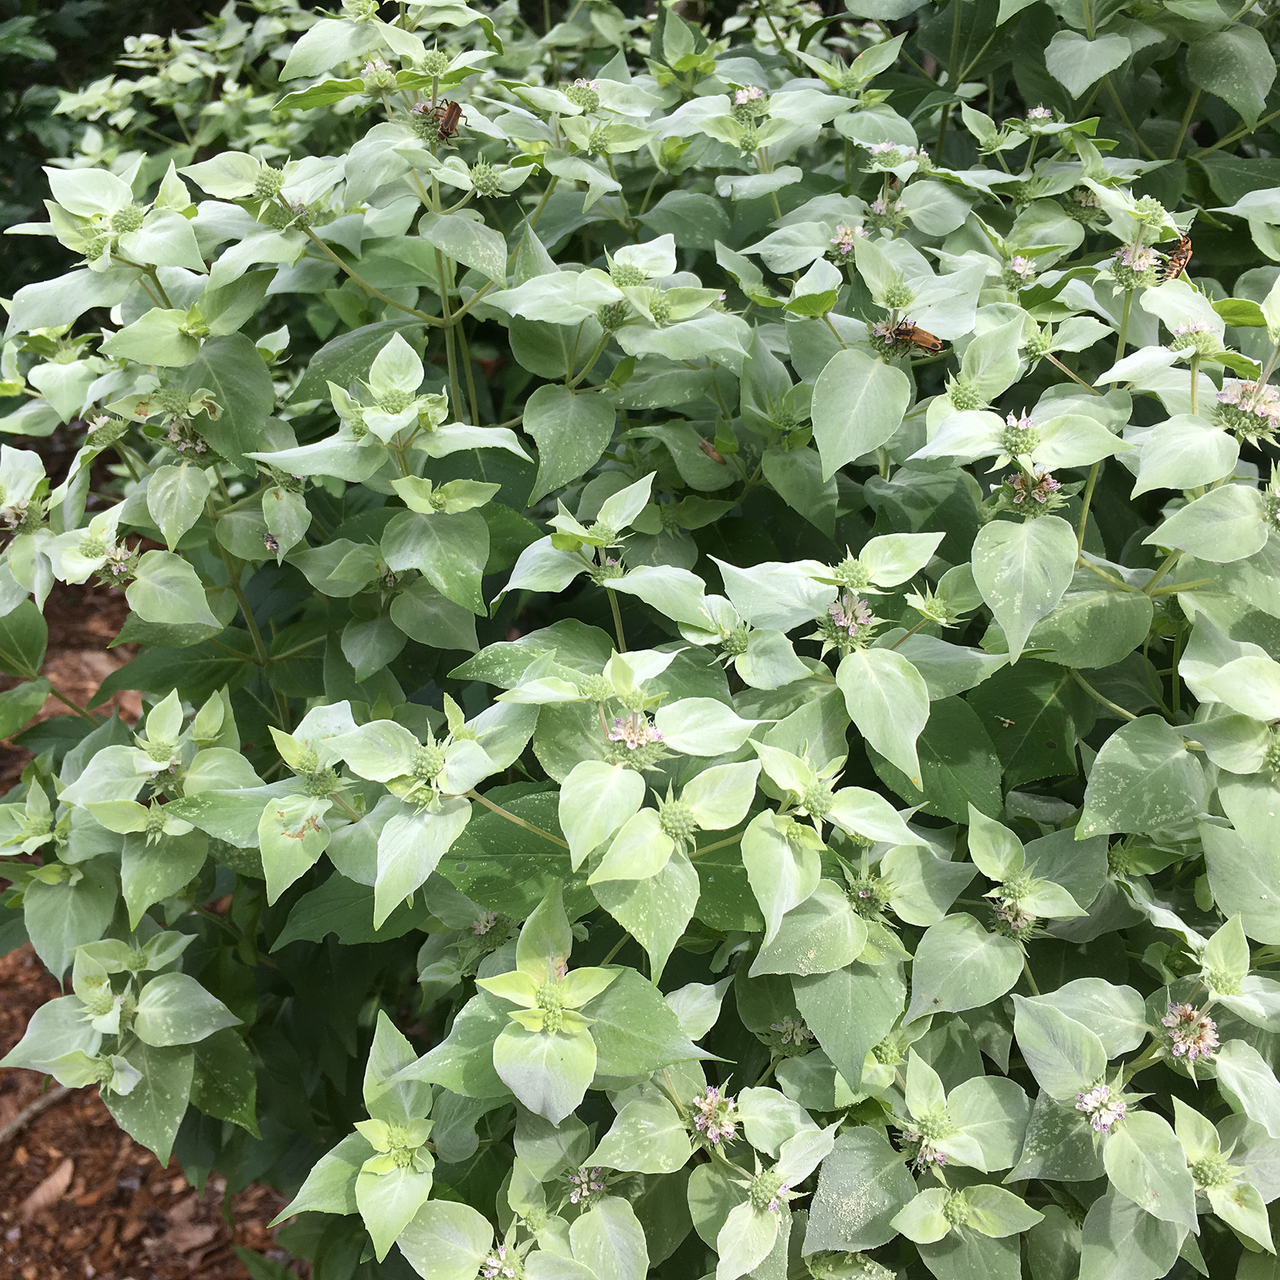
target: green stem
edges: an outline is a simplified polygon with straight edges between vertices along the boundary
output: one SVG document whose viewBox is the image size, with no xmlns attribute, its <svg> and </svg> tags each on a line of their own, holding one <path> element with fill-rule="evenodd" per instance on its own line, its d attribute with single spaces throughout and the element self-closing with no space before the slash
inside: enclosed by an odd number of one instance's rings
<svg viewBox="0 0 1280 1280">
<path fill-rule="evenodd" d="M 91 714 L 84 708 L 68 698 L 57 689 L 51 686 L 50 692 L 55 698 L 92 725 L 97 726 L 102 723 L 99 719 Z"/>
<path fill-rule="evenodd" d="M 1077 552 L 1078 558 L 1082 554 L 1088 518 L 1093 496 L 1102 463 L 1098 461 L 1093 464 L 1090 470 L 1082 500 L 1081 511 L 1078 524 L 1077 537 Z"/>
<path fill-rule="evenodd" d="M 630 935 L 624 930 L 622 936 L 603 958 L 596 967 L 602 968 L 608 965 L 618 954 L 630 939 Z"/>
<path fill-rule="evenodd" d="M 901 637 L 889 648 L 895 650 L 910 637 L 918 632 L 930 619 L 923 618 Z"/>
<path fill-rule="evenodd" d="M 605 587 L 611 609 L 618 645 L 619 653 L 627 651 L 627 646 L 619 604 L 616 594 L 611 588 Z"/>
<path fill-rule="evenodd" d="M 451 290 L 450 276 L 446 273 L 444 256 L 440 250 L 436 248 L 435 256 L 445 330 L 446 359 L 450 384 L 450 401 L 455 413 L 461 414 L 463 402 L 458 374 L 454 327 L 454 321 L 450 311 L 449 295 Z"/>
<path fill-rule="evenodd" d="M 1258 120 L 1257 124 L 1252 128 L 1242 125 L 1213 144 L 1197 151 L 1192 158 L 1198 159 L 1222 147 L 1232 145 L 1243 137 L 1256 131 L 1263 125 L 1280 116 L 1280 109 L 1269 113 Z"/>
<path fill-rule="evenodd" d="M 1192 415 L 1196 415 L 1198 411 L 1198 380 L 1200 356 L 1199 351 L 1194 351 L 1190 361 L 1191 386 L 1190 395 L 1191 411 Z"/>
<path fill-rule="evenodd" d="M 1118 333 L 1117 348 L 1115 359 L 1117 363 L 1123 358 L 1126 346 L 1127 334 L 1131 311 L 1133 296 L 1133 289 L 1126 289 L 1120 328 Z"/>
<path fill-rule="evenodd" d="M 689 853 L 690 859 L 695 858 L 709 852 L 737 844 L 741 839 L 743 832 L 739 831 L 730 836 L 707 845 L 694 847 Z"/>
<path fill-rule="evenodd" d="M 1104 79 L 1108 90 L 1126 127 L 1130 132 L 1139 148 L 1151 159 L 1156 161 L 1160 159 L 1141 136 L 1129 118 L 1128 114 L 1116 90 L 1109 74 Z"/>
<path fill-rule="evenodd" d="M 385 294 L 368 283 L 335 252 L 309 228 L 304 228 L 305 234 L 350 278 L 365 292 L 402 312 L 413 316 L 428 325 L 439 326 L 443 323 L 440 318 L 403 304 Z"/>
<path fill-rule="evenodd" d="M 1093 386 L 1085 381 L 1067 366 L 1052 353 L 1046 353 L 1046 358 L 1059 369 L 1092 394 L 1099 397 L 1102 393 Z"/>
<path fill-rule="evenodd" d="M 1127 721 L 1134 721 L 1139 717 L 1108 699 L 1091 686 L 1079 673 L 1076 669 L 1072 668 L 1070 673 L 1072 677 L 1091 697 L 1102 705 L 1107 707 Z"/>
<path fill-rule="evenodd" d="M 455 315 L 455 326 L 461 349 L 462 362 L 467 388 L 472 425 L 480 425 L 480 420 L 474 375 L 473 362 L 470 355 L 468 340 L 463 327 L 458 322 Z"/>
<path fill-rule="evenodd" d="M 503 818 L 520 827 L 531 832 L 564 849 L 570 848 L 567 842 L 535 825 L 521 818 L 474 790 L 467 792 L 467 797 L 480 803 Z"/>
<path fill-rule="evenodd" d="M 1165 559 L 1155 572 L 1152 577 L 1143 589 L 1144 594 L 1151 595 L 1155 588 L 1161 580 L 1174 566 L 1178 561 L 1183 553 L 1181 550 L 1174 549 Z"/>
<path fill-rule="evenodd" d="M 1034 996 L 1039 997 L 1041 993 L 1035 981 L 1029 966 L 1028 958 L 1024 956 L 1023 967 L 1023 973 L 1029 988 Z"/>
<path fill-rule="evenodd" d="M 1197 87 L 1192 93 L 1185 110 L 1175 142 L 1169 154 L 1169 160 L 1177 159 L 1184 139 L 1188 130 L 1202 91 Z"/>
</svg>

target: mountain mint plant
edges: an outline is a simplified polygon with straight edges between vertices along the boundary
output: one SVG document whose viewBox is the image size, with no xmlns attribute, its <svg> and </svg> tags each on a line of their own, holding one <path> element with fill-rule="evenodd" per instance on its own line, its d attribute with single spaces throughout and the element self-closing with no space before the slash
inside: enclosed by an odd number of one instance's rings
<svg viewBox="0 0 1280 1280">
<path fill-rule="evenodd" d="M 0 350 L 0 670 L 0 728 L 34 756 L 0 807 L 0 941 L 31 944 L 62 987 L 4 1061 L 99 1093 L 122 1128 L 194 1180 L 267 1181 L 291 1196 L 278 1239 L 325 1280 L 967 1280 L 1274 1278 L 1280 1153 L 1280 484 L 1277 474 L 1280 230 L 1274 6 L 1069 0 L 848 0 L 839 12 L 784 0 L 716 7 L 421 0 L 230 0 L 197 31 L 131 41 L 118 74 L 60 97 L 77 149 L 48 169 L 48 220 L 9 228 L 64 247 L 66 271 L 15 292 Z M 124 591 L 129 659 L 80 707 L 42 676 L 50 596 L 92 581 Z M 120 691 L 142 695 L 136 725 L 106 711 Z M 73 713 L 29 725 L 52 694 Z"/>
</svg>

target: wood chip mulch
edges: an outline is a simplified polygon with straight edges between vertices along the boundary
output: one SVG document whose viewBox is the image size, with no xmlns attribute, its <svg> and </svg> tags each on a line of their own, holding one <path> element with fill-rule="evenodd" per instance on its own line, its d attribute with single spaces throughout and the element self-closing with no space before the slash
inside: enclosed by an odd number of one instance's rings
<svg viewBox="0 0 1280 1280">
<path fill-rule="evenodd" d="M 286 1201 L 271 1188 L 255 1185 L 232 1197 L 224 1212 L 225 1182 L 213 1175 L 199 1195 L 186 1180 L 175 1157 L 164 1170 L 153 1155 L 119 1130 L 93 1088 L 70 1091 L 0 1149 L 0 1275 L 13 1280 L 246 1280 L 250 1273 L 231 1251 L 238 1244 L 287 1265 L 290 1256 L 275 1247 L 274 1232 L 266 1226 Z M 27 945 L 0 959 L 0 1057 L 17 1042 L 33 1010 L 61 992 Z M 40 1095 L 44 1080 L 31 1070 L 0 1070 L 0 1131 Z M 305 1264 L 295 1262 L 296 1275 L 306 1276 Z"/>
</svg>

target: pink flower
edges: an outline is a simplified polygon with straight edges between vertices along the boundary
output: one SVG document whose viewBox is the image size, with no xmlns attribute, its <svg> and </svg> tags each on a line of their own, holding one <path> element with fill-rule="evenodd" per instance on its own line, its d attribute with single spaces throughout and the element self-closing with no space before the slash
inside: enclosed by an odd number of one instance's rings
<svg viewBox="0 0 1280 1280">
<path fill-rule="evenodd" d="M 1028 279 L 1035 274 L 1035 266 L 1032 260 L 1022 255 L 1016 255 L 1010 260 L 1009 268 L 1014 274 L 1024 280 Z"/>
<path fill-rule="evenodd" d="M 1123 265 L 1136 272 L 1141 272 L 1153 268 L 1159 260 L 1156 251 L 1149 247 L 1143 246 L 1125 245 L 1114 255 Z"/>
<path fill-rule="evenodd" d="M 1206 1011 L 1202 1011 L 1187 1003 L 1177 1005 L 1170 1003 L 1168 1014 L 1162 1018 L 1162 1023 L 1169 1031 L 1173 1057 L 1185 1056 L 1188 1062 L 1194 1062 L 1197 1057 L 1209 1057 L 1219 1044 L 1216 1024 Z"/>
<path fill-rule="evenodd" d="M 1061 488 L 1060 482 L 1047 472 L 1032 472 L 1035 484 L 1029 484 L 1030 477 L 1025 473 L 1019 472 L 1006 477 L 1005 483 L 1016 492 L 1012 502 L 1021 505 L 1028 496 L 1037 503 L 1043 505 L 1051 493 Z"/>
<path fill-rule="evenodd" d="M 1110 1086 L 1099 1084 L 1089 1091 L 1078 1093 L 1076 1109 L 1084 1113 L 1096 1132 L 1107 1133 L 1113 1125 L 1124 1118 L 1126 1113 L 1126 1104 L 1118 1099 L 1112 1099 Z"/>
<path fill-rule="evenodd" d="M 734 99 L 736 105 L 744 105 L 752 101 L 758 100 L 764 97 L 764 91 L 760 88 L 756 86 L 747 86 L 749 87 L 739 89 L 735 92 Z"/>
<path fill-rule="evenodd" d="M 1052 109 L 1039 105 L 1029 109 L 1026 116 L 1027 120 L 1031 121 L 1052 120 L 1053 114 Z"/>
<path fill-rule="evenodd" d="M 628 749 L 633 751 L 645 745 L 663 741 L 663 736 L 642 712 L 633 712 L 626 717 L 615 718 L 607 736 L 609 740 L 624 743 Z"/>
<path fill-rule="evenodd" d="M 838 599 L 829 606 L 828 611 L 837 628 L 844 630 L 851 637 L 855 637 L 860 629 L 870 624 L 872 620 L 872 612 L 866 601 L 856 594 L 845 591 Z"/>
<path fill-rule="evenodd" d="M 696 1113 L 694 1121 L 695 1129 L 703 1134 L 711 1144 L 717 1146 L 722 1142 L 733 1141 L 736 1131 L 736 1120 L 733 1114 L 736 1106 L 734 1099 L 723 1096 L 717 1087 L 708 1085 L 704 1092 L 694 1098 L 693 1103 Z"/>
</svg>

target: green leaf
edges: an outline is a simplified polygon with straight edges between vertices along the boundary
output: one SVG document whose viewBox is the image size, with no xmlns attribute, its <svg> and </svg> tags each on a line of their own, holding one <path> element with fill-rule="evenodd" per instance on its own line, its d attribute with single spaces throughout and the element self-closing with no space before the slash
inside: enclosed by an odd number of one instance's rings
<svg viewBox="0 0 1280 1280">
<path fill-rule="evenodd" d="M 1011 661 L 1016 662 L 1034 625 L 1057 606 L 1072 581 L 1077 554 L 1075 530 L 1059 516 L 1045 516 L 1016 524 L 1000 520 L 984 525 L 973 544 L 973 572 L 976 585 L 1006 635 Z"/>
<path fill-rule="evenodd" d="M 1268 535 L 1262 495 L 1255 489 L 1238 484 L 1226 484 L 1203 495 L 1177 510 L 1144 540 L 1144 545 L 1178 549 L 1215 564 L 1229 563 L 1254 555 L 1266 544 Z"/>
<path fill-rule="evenodd" d="M 867 926 L 853 911 L 843 890 L 831 881 L 822 880 L 812 895 L 785 915 L 772 942 L 760 950 L 751 965 L 750 974 L 770 973 L 806 975 L 825 973 L 842 968 L 855 960 L 862 951 L 867 939 Z"/>
<path fill-rule="evenodd" d="M 252 1055 L 242 1036 L 233 1029 L 228 1028 L 212 1034 L 194 1046 L 195 1068 L 191 1091 L 191 1103 L 206 1115 L 238 1125 L 256 1138 L 261 1139 L 256 1116 L 256 1074 Z"/>
<path fill-rule="evenodd" d="M 587 1163 L 591 1165 L 599 1164 L 612 1169 L 653 1174 L 668 1174 L 680 1169 L 690 1158 L 692 1150 L 685 1124 L 669 1101 L 660 1097 L 647 1097 L 634 1100 L 625 1105 Z"/>
<path fill-rule="evenodd" d="M 1156 1218 L 1192 1230 L 1196 1226 L 1195 1188 L 1182 1146 L 1166 1120 L 1150 1111 L 1131 1111 L 1126 1118 L 1109 1133 L 1103 1144 L 1103 1159 L 1108 1176 L 1115 1189 Z"/>
<path fill-rule="evenodd" d="M 594 1076 L 596 1067 L 596 1048 L 590 1031 L 560 1032 L 532 1031 L 509 1021 L 493 1044 L 493 1066 L 503 1082 L 529 1110 L 558 1124 L 579 1106 Z"/>
<path fill-rule="evenodd" d="M 26 728 L 43 707 L 52 689 L 50 681 L 43 676 L 0 693 L 0 734 L 9 737 Z"/>
<path fill-rule="evenodd" d="M 901 1016 L 906 997 L 906 989 L 900 966 L 892 964 L 874 966 L 855 961 L 846 967 L 825 974 L 793 978 L 791 983 L 800 1013 L 820 1045 L 845 1080 L 861 1079 L 864 1061 L 871 1048 L 886 1036 Z"/>
<path fill-rule="evenodd" d="M 597 1080 L 645 1076 L 673 1063 L 706 1058 L 710 1055 L 693 1044 L 680 1029 L 679 1020 L 654 986 L 633 970 L 624 969 L 606 990 L 583 1008 L 583 1014 L 594 1020 L 591 1030 L 597 1053 Z"/>
<path fill-rule="evenodd" d="M 1223 30 L 1199 37 L 1188 45 L 1187 73 L 1194 84 L 1224 100 L 1237 111 L 1251 129 L 1256 125 L 1276 76 L 1276 62 L 1266 39 L 1257 29 L 1242 23 L 1236 23 Z"/>
<path fill-rule="evenodd" d="M 182 973 L 166 973 L 151 979 L 139 994 L 133 1030 L 145 1044 L 155 1047 L 192 1044 L 240 1022 L 226 1006 L 205 990 L 194 978 Z"/>
<path fill-rule="evenodd" d="M 154 550 L 145 552 L 139 561 L 134 578 L 125 591 L 129 606 L 145 621 L 160 623 L 180 621 L 222 627 L 220 621 L 209 609 L 204 587 L 195 569 L 183 558 L 170 552 Z"/>
<path fill-rule="evenodd" d="M 1072 713 L 1077 688 L 1069 671 L 1026 657 L 1014 667 L 1005 667 L 967 695 L 967 702 L 989 736 L 1003 768 L 1005 782 L 1010 788 L 1043 778 L 1074 774 L 1077 766 L 1074 747 L 1077 732 Z"/>
<path fill-rule="evenodd" d="M 43 663 L 48 640 L 48 628 L 40 609 L 32 600 L 26 599 L 0 619 L 0 670 L 9 675 L 35 679 Z"/>
<path fill-rule="evenodd" d="M 538 474 L 528 500 L 531 506 L 553 490 L 583 475 L 599 458 L 612 439 L 616 414 L 612 405 L 599 394 L 574 392 L 561 385 L 545 385 L 534 391 L 525 404 L 524 429 L 538 444 Z"/>
<path fill-rule="evenodd" d="M 360 1171 L 357 1175 L 355 1192 L 357 1208 L 369 1232 L 377 1259 L 382 1261 L 399 1235 L 429 1197 L 433 1182 L 432 1172 L 408 1167 L 398 1167 L 382 1173 Z M 431 1158 L 425 1151 L 420 1155 L 430 1162 Z"/>
<path fill-rule="evenodd" d="M 814 387 L 812 410 L 814 437 L 822 463 L 822 479 L 828 479 L 847 463 L 875 450 L 888 441 L 898 429 L 911 400 L 911 383 L 902 371 L 861 350 L 849 349 L 837 352 L 821 371 Z"/>
<path fill-rule="evenodd" d="M 321 820 L 334 803 L 329 797 L 315 798 L 304 795 L 286 795 L 268 802 L 258 823 L 257 832 L 267 882 L 268 900 L 273 903 L 286 888 L 313 866 L 328 844 L 331 833 Z"/>
<path fill-rule="evenodd" d="M 1006 937 L 990 934 L 970 915 L 960 913 L 948 917 L 926 931 L 916 949 L 912 975 L 912 997 L 905 1021 L 909 1022 L 928 1014 L 961 1011 L 985 1005 L 1005 994 L 1016 982 L 1022 971 L 1022 952 L 1017 943 Z"/>
<path fill-rule="evenodd" d="M 143 1077 L 128 1095 L 120 1095 L 105 1090 L 103 1101 L 119 1125 L 138 1142 L 152 1151 L 163 1166 L 167 1166 L 179 1126 L 186 1111 L 194 1077 L 194 1055 L 189 1047 L 155 1047 L 140 1040 L 124 1056 Z"/>
<path fill-rule="evenodd" d="M 432 914 L 428 905 L 417 898 L 412 906 L 401 903 L 377 930 L 373 923 L 374 889 L 370 886 L 356 883 L 339 874 L 333 874 L 319 887 L 302 896 L 292 908 L 282 930 L 271 945 L 272 953 L 296 941 L 321 941 L 332 932 L 344 946 L 386 941 L 402 936 L 413 929 L 424 929 Z"/>
<path fill-rule="evenodd" d="M 276 394 L 267 365 L 251 339 L 239 332 L 206 340 L 197 356 L 184 370 L 180 385 L 190 393 L 202 388 L 209 390 L 222 412 L 215 421 L 202 416 L 196 420 L 197 429 L 213 448 L 234 462 L 238 462 L 242 455 L 260 447 L 262 434 L 276 403 Z"/>
<path fill-rule="evenodd" d="M 1068 1101 L 1091 1088 L 1101 1079 L 1106 1068 L 1108 1056 L 1101 1040 L 1092 1030 L 1053 1006 L 1015 995 L 1014 1034 L 1027 1065 L 1043 1090 L 1053 1098 Z"/>
<path fill-rule="evenodd" d="M 507 282 L 507 246 L 502 236 L 482 222 L 463 214 L 439 214 L 427 212 L 419 221 L 418 233 L 449 258 L 477 270 L 501 287 Z"/>
<path fill-rule="evenodd" d="M 486 1218 L 468 1205 L 448 1200 L 433 1200 L 423 1205 L 397 1238 L 397 1245 L 416 1272 L 426 1280 L 474 1280 L 493 1243 L 493 1229 Z"/>
<path fill-rule="evenodd" d="M 630 1203 L 618 1196 L 608 1196 L 574 1219 L 570 1226 L 569 1237 L 575 1259 L 586 1266 L 600 1280 L 644 1280 L 649 1271 L 649 1256 L 643 1229 Z"/>
<path fill-rule="evenodd" d="M 660 980 L 668 959 L 687 927 L 699 902 L 700 892 L 699 876 L 684 850 L 676 849 L 662 869 L 657 874 L 641 880 L 612 880 L 592 885 L 597 902 L 643 946 L 649 957 L 651 974 L 654 981 Z"/>
<path fill-rule="evenodd" d="M 920 764 L 915 743 L 928 720 L 930 712 L 928 688 L 916 668 L 902 655 L 890 649 L 855 649 L 841 660 L 837 673 L 837 683 L 843 694 L 850 717 L 871 746 L 907 775 L 914 786 L 920 786 Z"/>
<path fill-rule="evenodd" d="M 1065 87 L 1073 99 L 1078 98 L 1095 82 L 1127 61 L 1133 51 L 1129 40 L 1121 34 L 1105 34 L 1096 39 L 1089 39 L 1075 31 L 1058 31 L 1054 35 L 1044 53 L 1046 67 L 1050 75 Z"/>
<path fill-rule="evenodd" d="M 489 550 L 488 526 L 480 512 L 472 510 L 453 514 L 423 514 L 406 510 L 391 520 L 382 536 L 381 548 L 389 568 L 396 572 L 412 569 L 420 570 L 431 585 L 448 599 L 478 615 L 486 613 L 481 585 Z"/>
<path fill-rule="evenodd" d="M 818 1185 L 812 1201 L 805 1239 L 806 1249 L 857 1252 L 873 1249 L 889 1242 L 895 1233 L 889 1221 L 915 1196 L 916 1189 L 902 1156 L 878 1131 L 867 1127 L 856 1127 L 841 1134 L 820 1169 Z"/>
<path fill-rule="evenodd" d="M 1253 1046 L 1242 1040 L 1228 1040 L 1214 1056 L 1220 1088 L 1235 1098 L 1251 1120 L 1262 1126 L 1273 1138 L 1280 1137 L 1280 1086 L 1270 1066 Z"/>
<path fill-rule="evenodd" d="M 202 831 L 191 831 L 184 835 L 162 835 L 152 843 L 142 834 L 128 835 L 125 840 L 121 861 L 121 883 L 131 927 L 136 929 L 142 916 L 150 906 L 176 894 L 198 875 L 205 862 L 208 849 L 208 838 Z"/>
<path fill-rule="evenodd" d="M 1205 803 L 1205 781 L 1201 765 L 1188 750 L 1183 739 L 1161 716 L 1147 715 L 1125 724 L 1106 741 L 1094 762 L 1085 796 L 1084 810 L 1076 830 L 1076 839 L 1109 832 L 1155 832 L 1203 810 Z"/>
<path fill-rule="evenodd" d="M 1112 1191 L 1094 1201 L 1083 1223 L 1080 1280 L 1113 1280 L 1119 1274 L 1130 1280 L 1158 1280 L 1167 1275 L 1176 1260 L 1184 1234 L 1176 1224 L 1155 1217 L 1124 1196 Z"/>
<path fill-rule="evenodd" d="M 990 738 L 966 701 L 955 696 L 931 704 L 930 717 L 918 741 L 922 785 L 916 785 L 890 763 L 873 754 L 870 758 L 879 776 L 908 802 L 955 821 L 965 821 L 969 804 L 988 814 L 1001 810 L 1000 765 Z"/>
</svg>

